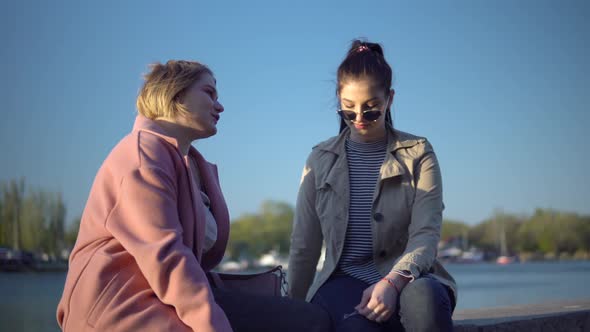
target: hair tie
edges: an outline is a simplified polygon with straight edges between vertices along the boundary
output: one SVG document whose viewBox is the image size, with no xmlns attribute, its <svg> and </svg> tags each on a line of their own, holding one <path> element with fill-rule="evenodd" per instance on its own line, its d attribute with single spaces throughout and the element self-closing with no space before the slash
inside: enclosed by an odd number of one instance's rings
<svg viewBox="0 0 590 332">
<path fill-rule="evenodd" d="M 362 45 L 358 47 L 356 51 L 357 52 L 359 53 L 364 51 L 368 51 L 370 50 L 366 45 Z"/>
</svg>

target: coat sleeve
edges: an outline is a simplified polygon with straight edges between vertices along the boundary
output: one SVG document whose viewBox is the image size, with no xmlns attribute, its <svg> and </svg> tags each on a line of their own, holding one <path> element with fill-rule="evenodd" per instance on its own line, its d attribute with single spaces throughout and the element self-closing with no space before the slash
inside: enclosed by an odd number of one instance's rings
<svg viewBox="0 0 590 332">
<path fill-rule="evenodd" d="M 290 249 L 288 279 L 290 296 L 294 298 L 305 299 L 310 286 L 314 278 L 318 261 L 320 256 L 322 243 L 323 239 L 319 219 L 317 215 L 315 204 L 315 198 L 316 192 L 314 175 L 309 158 L 303 170 L 301 181 L 296 203 Z"/>
<path fill-rule="evenodd" d="M 392 272 L 397 273 L 404 271 L 412 280 L 419 277 L 423 273 L 428 271 L 436 258 L 437 246 L 440 238 L 440 234 L 442 218 L 442 212 L 444 207 L 442 196 L 442 180 L 439 165 L 436 157 L 429 143 L 426 141 L 426 151 L 422 156 L 416 165 L 414 174 L 416 190 L 414 200 L 411 211 L 411 218 L 408 231 L 408 240 L 406 248 L 400 259 L 393 267 Z"/>
<path fill-rule="evenodd" d="M 130 172 L 122 179 L 116 205 L 106 223 L 107 229 L 135 259 L 143 275 L 158 298 L 164 303 L 174 307 L 179 319 L 196 331 L 232 331 L 224 312 L 215 302 L 205 274 L 192 250 L 182 242 L 182 227 L 178 216 L 176 183 L 164 170 L 151 166 L 140 168 Z"/>
</svg>

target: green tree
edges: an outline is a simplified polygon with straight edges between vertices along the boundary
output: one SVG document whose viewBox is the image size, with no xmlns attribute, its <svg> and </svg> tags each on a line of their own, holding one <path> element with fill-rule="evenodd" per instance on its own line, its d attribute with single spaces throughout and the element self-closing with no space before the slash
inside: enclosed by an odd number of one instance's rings
<svg viewBox="0 0 590 332">
<path fill-rule="evenodd" d="M 2 217 L 4 226 L 3 229 L 3 242 L 5 245 L 9 245 L 13 248 L 18 250 L 21 246 L 20 223 L 25 185 L 25 179 L 23 177 L 17 180 L 13 179 L 8 182 L 2 184 L 2 192 L 3 202 Z"/>
<path fill-rule="evenodd" d="M 519 233 L 521 240 L 526 244 L 522 246 L 522 250 L 535 251 L 557 254 L 564 253 L 572 254 L 579 250 L 590 250 L 590 223 L 587 217 L 581 217 L 576 214 L 563 212 L 547 209 L 537 209 L 533 215 L 525 222 Z"/>
<path fill-rule="evenodd" d="M 466 237 L 469 232 L 470 228 L 467 224 L 459 221 L 447 220 L 443 220 L 441 230 L 441 240 L 446 241 L 453 239 Z"/>
<path fill-rule="evenodd" d="M 519 246 L 518 232 L 523 222 L 523 218 L 521 217 L 505 213 L 500 210 L 496 210 L 491 218 L 485 220 L 471 229 L 469 235 L 470 243 L 474 244 L 479 247 L 487 251 L 492 251 L 499 254 L 503 251 L 507 251 L 503 254 L 509 254 L 517 252 L 518 244 Z"/>
<path fill-rule="evenodd" d="M 287 254 L 289 250 L 290 236 L 292 228 L 293 213 L 293 208 L 287 203 L 272 201 L 265 201 L 262 204 L 258 213 L 241 215 L 231 223 L 230 237 L 227 250 L 230 257 L 237 259 L 242 258 L 252 258 L 257 257 L 271 250 L 276 250 L 281 254 Z"/>
<path fill-rule="evenodd" d="M 56 193 L 51 196 L 49 203 L 47 214 L 48 217 L 46 227 L 48 238 L 46 251 L 54 255 L 58 256 L 64 245 L 64 237 L 65 233 L 64 229 L 66 210 L 65 204 L 64 204 L 61 193 Z"/>
<path fill-rule="evenodd" d="M 21 249 L 36 252 L 42 252 L 57 256 L 63 247 L 64 235 L 64 225 L 66 210 L 61 193 L 52 193 L 37 189 L 29 189 L 25 191 L 25 181 L 23 177 L 18 180 L 11 180 L 7 183 L 1 183 L 0 200 L 2 207 L 0 211 L 0 245 L 11 247 L 17 250 Z"/>
<path fill-rule="evenodd" d="M 20 223 L 22 247 L 23 250 L 34 251 L 44 251 L 44 242 L 46 237 L 45 226 L 46 213 L 48 202 L 48 193 L 41 191 L 29 191 L 29 192 L 23 201 L 23 211 L 21 215 Z"/>
<path fill-rule="evenodd" d="M 81 219 L 78 217 L 70 223 L 66 230 L 64 238 L 64 244 L 65 248 L 71 249 L 74 245 L 76 241 L 79 230 L 80 224 Z"/>
</svg>

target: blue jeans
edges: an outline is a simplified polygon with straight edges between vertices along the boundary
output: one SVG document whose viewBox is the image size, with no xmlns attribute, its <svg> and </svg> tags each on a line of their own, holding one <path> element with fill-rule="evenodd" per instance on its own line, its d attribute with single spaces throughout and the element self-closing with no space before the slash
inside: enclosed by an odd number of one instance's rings
<svg viewBox="0 0 590 332">
<path fill-rule="evenodd" d="M 354 307 L 360 302 L 363 291 L 371 285 L 352 277 L 339 275 L 331 277 L 317 292 L 311 302 L 322 306 L 330 315 L 335 332 L 354 331 L 386 332 L 401 331 L 453 331 L 452 312 L 454 308 L 454 304 L 448 289 L 437 280 L 427 275 L 413 281 L 405 286 L 400 295 L 396 311 L 387 322 L 381 323 L 374 322 L 355 312 Z"/>
</svg>

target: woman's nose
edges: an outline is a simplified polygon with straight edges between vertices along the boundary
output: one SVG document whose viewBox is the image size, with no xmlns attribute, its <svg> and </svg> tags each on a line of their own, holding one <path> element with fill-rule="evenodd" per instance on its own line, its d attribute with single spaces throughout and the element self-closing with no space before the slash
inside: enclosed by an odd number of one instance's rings
<svg viewBox="0 0 590 332">
<path fill-rule="evenodd" d="M 221 113 L 222 112 L 224 111 L 224 108 L 222 104 L 218 101 L 216 103 L 215 109 L 216 107 L 217 112 Z"/>
<path fill-rule="evenodd" d="M 355 122 L 362 122 L 363 120 L 363 115 L 362 111 L 354 114 L 356 114 Z"/>
</svg>

